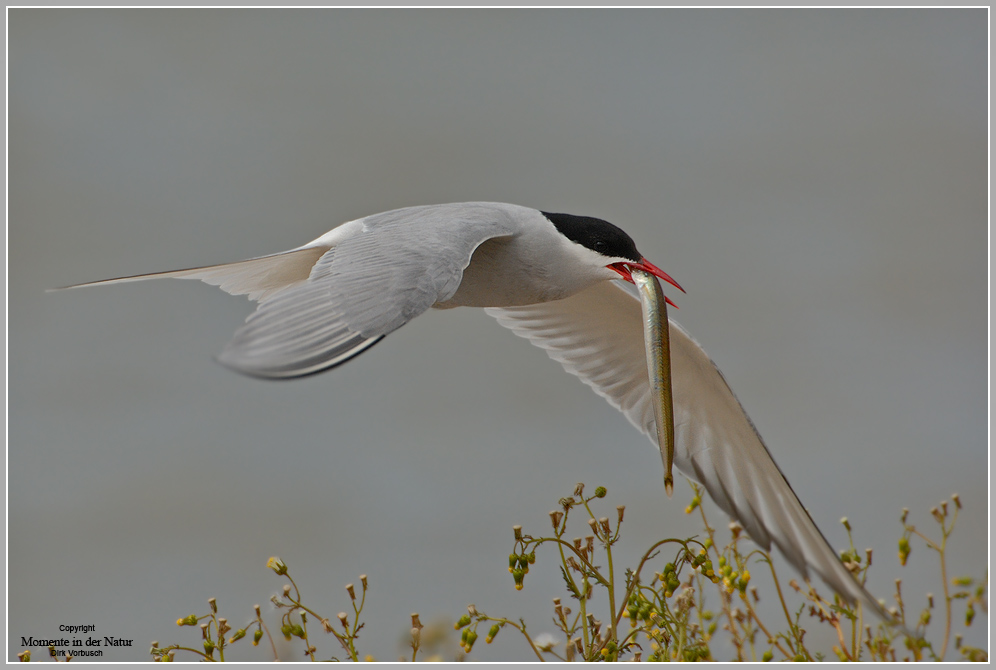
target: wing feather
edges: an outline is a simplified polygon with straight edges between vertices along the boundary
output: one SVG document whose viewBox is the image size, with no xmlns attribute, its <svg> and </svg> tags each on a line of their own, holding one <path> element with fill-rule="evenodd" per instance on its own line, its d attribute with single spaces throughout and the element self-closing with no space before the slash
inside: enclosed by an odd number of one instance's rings
<svg viewBox="0 0 996 670">
<path fill-rule="evenodd" d="M 256 301 L 263 300 L 274 293 L 307 280 L 315 262 L 327 251 L 329 247 L 306 247 L 257 258 L 217 265 L 114 278 L 64 287 L 59 290 L 124 283 L 161 278 L 197 279 L 220 288 L 231 295 L 247 295 L 250 300 Z"/>
<path fill-rule="evenodd" d="M 217 358 L 219 362 L 235 370 L 251 376 L 272 379 L 285 379 L 309 375 L 329 369 L 347 361 L 377 343 L 384 335 L 365 337 L 351 330 L 330 303 L 327 282 L 308 282 L 278 293 L 263 302 L 225 346 Z"/>
<path fill-rule="evenodd" d="M 674 463 L 684 474 L 702 483 L 718 506 L 741 523 L 757 544 L 768 550 L 773 543 L 805 578 L 812 572 L 850 601 L 859 600 L 889 621 L 880 604 L 848 572 L 805 509 L 770 455 L 754 427 L 722 375 L 701 347 L 675 321 L 671 321 L 672 376 L 676 437 Z M 604 282 L 563 300 L 519 307 L 486 309 L 502 325 L 541 348 L 620 411 L 656 445 L 656 435 L 644 349 L 641 306 L 637 298 L 613 282 Z"/>
</svg>

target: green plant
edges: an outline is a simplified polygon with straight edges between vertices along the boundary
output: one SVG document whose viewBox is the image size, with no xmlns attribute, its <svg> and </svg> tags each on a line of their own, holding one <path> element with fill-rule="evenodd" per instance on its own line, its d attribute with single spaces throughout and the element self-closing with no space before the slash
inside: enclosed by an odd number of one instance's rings
<svg viewBox="0 0 996 670">
<path fill-rule="evenodd" d="M 896 580 L 896 605 L 890 609 L 916 636 L 906 636 L 882 623 L 868 624 L 859 609 L 835 596 L 827 600 L 814 586 L 790 579 L 785 590 L 767 552 L 745 548 L 743 528 L 731 522 L 728 540 L 722 545 L 702 506 L 702 489 L 692 482 L 692 498 L 685 513 L 700 513 L 704 531 L 701 538 L 657 540 L 620 578 L 613 547 L 619 543 L 626 507 L 616 506 L 615 522 L 595 513 L 608 492 L 600 486 L 589 496 L 581 483 L 549 513 L 553 534 L 534 537 L 513 526 L 514 544 L 507 563 L 516 589 L 522 589 L 537 556 L 555 547 L 567 599 L 554 598 L 553 620 L 561 639 L 544 634 L 533 636 L 523 619 L 489 616 L 472 604 L 453 626 L 461 632 L 459 660 L 473 651 L 482 631 L 488 644 L 505 628 L 519 631 L 533 656 L 541 660 L 717 660 L 720 651 L 732 650 L 734 660 L 825 660 L 807 644 L 807 630 L 828 626 L 838 642 L 831 651 L 842 661 L 943 660 L 954 633 L 954 647 L 965 661 L 988 661 L 988 651 L 963 645 L 961 635 L 953 631 L 960 620 L 969 628 L 979 612 L 987 614 L 988 578 L 947 577 L 946 551 L 963 504 L 957 494 L 930 511 L 941 532 L 938 540 L 909 522 L 909 511 L 904 509 L 898 559 L 905 566 L 912 552 L 911 541 L 920 541 L 939 556 L 944 596 L 943 632 L 938 652 L 929 636 L 936 627 L 932 594 L 914 622 L 908 615 L 900 580 Z M 367 575 L 360 575 L 360 594 L 351 583 L 345 586 L 353 613 L 339 612 L 334 623 L 307 605 L 285 562 L 272 556 L 266 566 L 289 582 L 271 600 L 280 615 L 279 633 L 288 641 L 301 640 L 305 657 L 313 661 L 320 657 L 314 623 L 335 639 L 348 660 L 360 661 L 358 647 L 368 586 Z M 248 625 L 233 631 L 226 618 L 219 615 L 216 599 L 210 598 L 208 613 L 179 618 L 178 626 L 200 628 L 200 646 L 152 643 L 150 652 L 155 661 L 169 662 L 182 652 L 204 661 L 224 661 L 231 646 L 249 638 L 256 647 L 265 639 L 273 659 L 279 660 L 277 649 L 258 604 Z M 407 637 L 413 662 L 437 646 L 445 634 L 437 627 L 426 628 L 414 612 Z M 763 619 L 756 606 L 762 597 L 750 570 L 761 567 L 771 574 L 778 612 L 774 622 Z M 853 546 L 850 521 L 841 520 L 848 533 L 849 547 L 840 558 L 862 583 L 872 564 L 872 549 L 859 552 Z M 587 526 L 587 535 L 567 540 L 568 523 Z M 957 620 L 954 611 L 958 602 L 964 603 L 964 616 Z M 30 651 L 18 655 L 28 662 Z"/>
<path fill-rule="evenodd" d="M 862 610 L 835 596 L 827 600 L 814 586 L 791 579 L 787 585 L 803 598 L 801 604 L 790 606 L 769 554 L 759 549 L 742 550 L 743 530 L 736 522 L 729 524 L 730 539 L 722 548 L 702 506 L 702 489 L 692 482 L 693 498 L 685 513 L 700 512 L 705 531 L 704 539 L 667 539 L 656 542 L 643 555 L 635 569 L 626 569 L 624 581 L 617 578 L 612 549 L 619 540 L 625 509 L 618 506 L 614 529 L 607 517 L 598 517 L 592 507 L 607 494 L 601 486 L 589 497 L 579 483 L 572 497 L 560 499 L 560 509 L 550 512 L 553 536 L 533 537 L 514 526 L 514 549 L 508 560 L 516 589 L 521 589 L 540 546 L 552 543 L 559 552 L 561 574 L 574 609 L 554 598 L 554 623 L 565 638 L 561 645 L 548 638 L 539 642 L 528 632 L 524 621 L 488 616 L 471 605 L 455 626 L 463 631 L 462 646 L 470 653 L 481 625 L 490 626 L 486 640 L 490 642 L 501 629 L 509 627 L 519 631 L 536 657 L 562 660 L 643 660 L 717 660 L 714 651 L 716 636 L 722 630 L 738 661 L 824 660 L 823 655 L 810 649 L 805 640 L 808 627 L 829 626 L 839 643 L 832 650 L 839 661 L 897 660 L 897 643 L 910 652 L 903 660 L 943 659 L 952 625 L 951 602 L 966 599 L 965 626 L 971 625 L 976 610 L 987 611 L 987 581 L 963 577 L 951 582 L 963 589 L 950 594 L 944 558 L 947 541 L 953 531 L 961 502 L 956 493 L 952 498 L 956 508 L 950 517 L 947 502 L 931 511 L 941 528 L 942 540 L 935 541 L 906 523 L 908 512 L 904 510 L 900 558 L 909 557 L 909 539 L 915 535 L 941 556 L 941 577 L 945 587 L 945 628 L 941 652 L 936 654 L 927 636 L 934 601 L 928 593 L 928 605 L 914 624 L 908 621 L 898 579 L 894 613 L 916 636 L 906 636 L 882 623 L 864 624 Z M 784 621 L 776 627 L 762 619 L 755 605 L 761 598 L 751 580 L 750 567 L 761 565 L 770 571 Z M 873 561 L 871 548 L 861 554 L 854 548 L 849 520 L 842 519 L 851 545 L 840 558 L 862 584 Z M 583 538 L 565 539 L 569 516 L 583 508 L 590 534 Z M 987 660 L 987 651 L 962 646 L 956 636 L 956 646 L 966 660 Z M 608 608 L 596 613 L 591 600 L 595 589 L 604 589 Z M 718 612 L 706 606 L 706 593 L 713 588 L 718 593 Z"/>
</svg>

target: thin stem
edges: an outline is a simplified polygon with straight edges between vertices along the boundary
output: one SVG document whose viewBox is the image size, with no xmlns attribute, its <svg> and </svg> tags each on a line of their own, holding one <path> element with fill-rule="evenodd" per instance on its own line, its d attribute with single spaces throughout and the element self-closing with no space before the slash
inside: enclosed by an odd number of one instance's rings
<svg viewBox="0 0 996 670">
<path fill-rule="evenodd" d="M 794 628 L 790 613 L 789 613 L 785 599 L 772 561 L 768 558 L 767 562 L 771 571 L 776 589 L 782 609 L 790 628 Z"/>
<path fill-rule="evenodd" d="M 911 526 L 908 526 L 908 530 L 920 537 L 931 548 L 937 551 L 939 555 L 945 601 L 945 611 L 946 617 L 945 632 L 939 660 L 944 658 L 949 641 L 952 623 L 952 598 L 950 594 L 946 568 L 946 559 L 945 554 L 946 542 L 953 529 L 959 511 L 955 509 L 950 528 L 946 528 L 943 522 L 941 522 L 942 535 L 943 539 L 939 545 Z"/>
<path fill-rule="evenodd" d="M 583 636 L 583 646 L 585 650 L 590 652 L 590 648 L 589 629 L 586 610 L 587 592 L 588 585 L 587 580 L 586 576 L 583 583 L 584 589 L 579 596 L 579 615 Z M 586 658 L 585 660 L 591 660 Z"/>
<path fill-rule="evenodd" d="M 615 606 L 614 585 L 614 572 L 611 548 L 611 542 L 607 536 L 605 547 L 607 556 L 608 570 L 610 583 L 606 587 L 608 592 L 610 612 L 614 613 L 616 610 Z M 618 645 L 618 639 L 615 617 L 610 617 L 609 626 L 610 639 Z"/>
<path fill-rule="evenodd" d="M 271 645 L 275 661 L 279 661 L 279 657 L 271 634 L 268 628 L 262 618 L 260 616 L 259 621 L 265 632 L 265 634 Z"/>
<path fill-rule="evenodd" d="M 843 632 L 840 626 L 840 617 L 832 615 L 826 609 L 823 601 L 816 592 L 814 588 L 810 584 L 809 598 L 820 610 L 834 628 L 837 635 L 842 653 L 851 661 L 855 660 L 853 656 L 849 653 L 844 639 Z"/>
<path fill-rule="evenodd" d="M 308 636 L 307 626 L 307 622 L 306 618 L 302 616 L 302 626 L 304 633 L 304 640 L 307 646 L 307 652 L 310 657 L 312 662 L 314 662 L 314 658 L 313 647 Z M 321 617 L 315 617 L 319 619 Z"/>
<path fill-rule="evenodd" d="M 851 620 L 852 628 L 851 640 L 852 650 L 851 655 L 852 659 L 856 661 L 860 660 L 861 648 L 857 641 L 857 631 L 861 629 L 863 624 L 863 607 L 859 601 L 858 603 L 858 616 L 857 621 Z"/>
<path fill-rule="evenodd" d="M 944 548 L 946 543 L 947 535 L 946 535 L 939 550 L 940 560 L 940 566 L 944 591 L 946 619 L 945 631 L 940 658 L 944 658 L 949 641 L 952 622 L 952 599 L 949 593 L 949 581 L 947 577 L 946 564 L 946 558 Z"/>
<path fill-rule="evenodd" d="M 780 652 L 788 658 L 790 658 L 794 655 L 785 650 L 778 641 L 776 637 L 771 634 L 761 620 L 747 597 L 746 596 L 742 598 L 752 618 L 761 630 Z"/>
<path fill-rule="evenodd" d="M 193 648 L 178 646 L 174 646 L 166 648 L 167 649 L 173 648 L 171 649 L 179 650 L 188 651 L 200 656 L 206 661 L 215 662 L 215 659 L 209 656 L 203 652 Z"/>
</svg>

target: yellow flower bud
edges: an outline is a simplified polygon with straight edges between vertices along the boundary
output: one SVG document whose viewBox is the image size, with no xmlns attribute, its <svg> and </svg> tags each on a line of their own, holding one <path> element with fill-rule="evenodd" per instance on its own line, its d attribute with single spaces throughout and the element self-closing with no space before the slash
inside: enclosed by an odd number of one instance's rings
<svg viewBox="0 0 996 670">
<path fill-rule="evenodd" d="M 278 575 L 286 575 L 288 571 L 287 565 L 278 557 L 274 556 L 268 559 L 267 563 L 267 567 L 274 571 Z"/>
</svg>

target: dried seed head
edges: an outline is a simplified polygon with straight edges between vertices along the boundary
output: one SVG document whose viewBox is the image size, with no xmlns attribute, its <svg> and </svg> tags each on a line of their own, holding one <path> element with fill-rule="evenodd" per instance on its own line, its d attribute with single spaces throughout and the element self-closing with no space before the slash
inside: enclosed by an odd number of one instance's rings
<svg viewBox="0 0 996 670">
<path fill-rule="evenodd" d="M 625 510 L 625 505 L 617 506 L 617 524 L 622 524 L 624 516 Z"/>
<path fill-rule="evenodd" d="M 354 590 L 354 586 L 351 582 L 345 586 L 345 588 L 351 599 L 351 600 L 355 600 L 356 598 L 355 592 Z"/>
<path fill-rule="evenodd" d="M 366 590 L 367 586 L 367 575 L 365 574 L 361 574 L 360 576 L 361 584 L 364 590 Z"/>
<path fill-rule="evenodd" d="M 348 620 L 347 616 L 345 612 L 338 612 L 337 617 L 344 628 L 348 628 Z"/>
<path fill-rule="evenodd" d="M 217 611 L 216 598 L 213 597 L 208 599 L 209 605 L 213 613 L 217 613 Z"/>
<path fill-rule="evenodd" d="M 289 584 L 285 584 L 283 588 L 283 596 L 285 597 L 289 597 L 291 589 L 291 587 Z"/>
<path fill-rule="evenodd" d="M 424 627 L 420 621 L 419 613 L 416 612 L 411 614 L 412 627 L 415 628 L 421 629 Z"/>
<path fill-rule="evenodd" d="M 555 531 L 559 529 L 560 522 L 563 517 L 563 513 L 557 510 L 553 510 L 549 513 L 552 523 L 553 527 Z"/>
<path fill-rule="evenodd" d="M 951 497 L 955 504 L 958 509 L 962 509 L 962 506 L 959 495 L 958 493 L 953 493 Z"/>
</svg>

